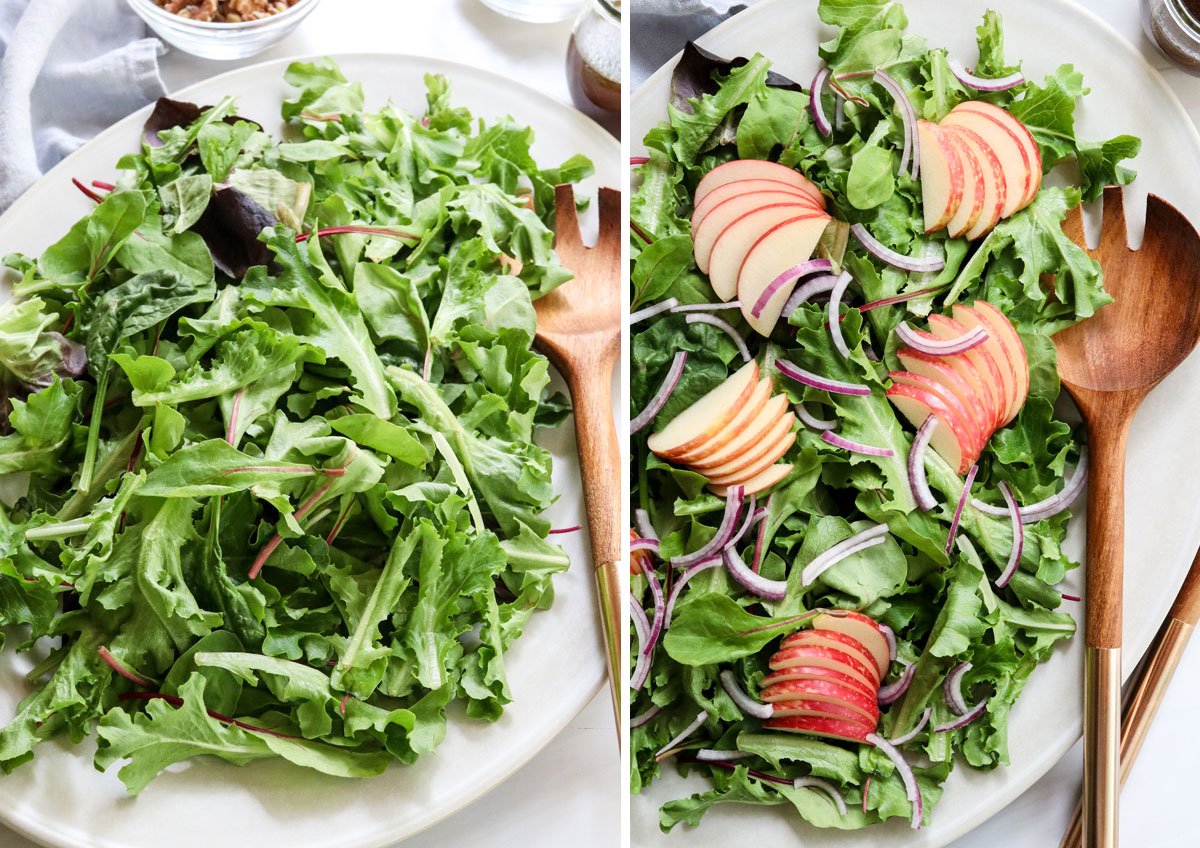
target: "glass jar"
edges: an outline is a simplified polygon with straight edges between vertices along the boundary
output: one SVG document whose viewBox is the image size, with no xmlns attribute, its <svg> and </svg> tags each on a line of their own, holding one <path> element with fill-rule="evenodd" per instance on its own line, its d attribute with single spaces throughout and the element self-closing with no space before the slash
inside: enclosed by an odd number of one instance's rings
<svg viewBox="0 0 1200 848">
<path fill-rule="evenodd" d="M 1200 75 L 1200 0 L 1140 0 L 1141 20 L 1145 33 L 1165 57 L 1183 70 L 1194 75 Z"/>
<path fill-rule="evenodd" d="M 615 135 L 620 131 L 622 45 L 621 16 L 621 0 L 592 0 L 576 20 L 568 46 L 566 63 L 568 84 L 576 106 Z"/>
</svg>

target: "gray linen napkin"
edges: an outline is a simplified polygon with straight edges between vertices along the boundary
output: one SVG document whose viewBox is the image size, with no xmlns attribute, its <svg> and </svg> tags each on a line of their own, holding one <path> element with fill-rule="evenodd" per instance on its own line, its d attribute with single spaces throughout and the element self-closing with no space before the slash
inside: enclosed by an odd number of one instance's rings
<svg viewBox="0 0 1200 848">
<path fill-rule="evenodd" d="M 145 37 L 144 24 L 122 0 L 0 0 L 0 211 L 4 210 L 39 176 L 91 137 L 165 92 L 158 71 L 158 57 L 164 49 L 158 40 Z"/>
</svg>

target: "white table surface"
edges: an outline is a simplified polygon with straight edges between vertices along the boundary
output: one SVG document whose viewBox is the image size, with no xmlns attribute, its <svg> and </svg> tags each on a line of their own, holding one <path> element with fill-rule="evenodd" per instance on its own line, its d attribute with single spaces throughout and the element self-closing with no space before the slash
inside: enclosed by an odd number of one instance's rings
<svg viewBox="0 0 1200 848">
<path fill-rule="evenodd" d="M 534 25 L 513 22 L 491 11 L 476 0 L 327 0 L 292 35 L 265 53 L 241 63 L 213 62 L 195 58 L 171 48 L 161 60 L 162 77 L 169 91 L 240 66 L 284 57 L 343 52 L 395 52 L 441 57 L 502 73 L 570 104 L 563 61 L 572 23 Z M 557 739 L 510 780 L 448 820 L 403 843 L 404 848 L 443 848 L 457 844 L 479 848 L 562 848 L 615 848 L 621 841 L 621 781 L 612 710 L 607 692 L 603 690 Z M 34 844 L 0 827 L 0 848 L 35 848 Z"/>
<path fill-rule="evenodd" d="M 1124 791 L 1120 815 L 1122 844 L 1131 848 L 1189 848 L 1200 844 L 1195 824 L 1196 784 L 1194 765 L 1200 753 L 1200 735 L 1196 730 L 1196 718 L 1200 713 L 1200 637 L 1185 654 Z M 1081 786 L 1082 748 L 1077 744 L 1060 763 L 1011 805 L 975 831 L 954 843 L 953 848 L 1056 848 L 1068 822 Z M 1142 32 L 1135 0 L 1081 0 L 1081 4 L 1095 12 L 1138 48 L 1163 75 L 1191 117 L 1200 125 L 1200 80 L 1174 68 L 1158 52 Z M 1063 32 L 1063 61 L 1070 61 L 1071 33 Z M 984 10 L 987 2 L 968 0 Z M 1076 704 L 1064 704 L 1063 709 L 1077 709 Z M 1200 175 L 1188 175 L 1182 178 L 1199 179 Z M 1153 132 L 1152 126 L 1141 131 Z"/>
</svg>

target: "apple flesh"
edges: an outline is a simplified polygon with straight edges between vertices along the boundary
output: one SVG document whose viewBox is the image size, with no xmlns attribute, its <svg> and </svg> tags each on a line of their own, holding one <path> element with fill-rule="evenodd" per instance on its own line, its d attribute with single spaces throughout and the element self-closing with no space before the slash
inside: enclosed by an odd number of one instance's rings
<svg viewBox="0 0 1200 848">
<path fill-rule="evenodd" d="M 798 700 L 821 701 L 842 706 L 855 711 L 862 720 L 874 723 L 878 721 L 879 713 L 876 699 L 864 696 L 858 691 L 829 681 L 813 680 L 797 680 L 776 684 L 761 691 L 760 698 L 763 702 L 775 704 Z"/>
<path fill-rule="evenodd" d="M 877 669 L 870 660 L 853 655 L 843 650 L 814 646 L 780 648 L 769 660 L 769 667 L 772 672 L 782 672 L 794 667 L 809 667 L 826 668 L 834 672 L 847 675 L 857 680 L 866 687 L 877 689 L 880 684 L 881 677 Z"/>
<path fill-rule="evenodd" d="M 703 441 L 690 449 L 673 453 L 663 457 L 675 462 L 688 465 L 705 460 L 726 449 L 747 430 L 757 425 L 774 400 L 772 380 L 769 375 L 762 377 L 756 385 L 750 397 L 733 419 L 710 438 Z"/>
<path fill-rule="evenodd" d="M 766 729 L 800 733 L 816 737 L 865 744 L 867 736 L 875 732 L 875 727 L 866 723 L 853 722 L 806 716 L 789 716 L 769 719 L 763 724 Z"/>
<path fill-rule="evenodd" d="M 756 316 L 753 311 L 760 298 L 778 276 L 794 266 L 809 261 L 830 219 L 827 215 L 817 214 L 798 217 L 778 224 L 764 231 L 748 250 L 737 275 L 737 294 L 740 301 L 742 314 L 753 329 L 764 336 L 770 336 L 795 285 L 794 281 L 779 287 Z"/>
<path fill-rule="evenodd" d="M 714 483 L 721 483 L 720 478 L 732 475 L 753 476 L 749 469 L 762 470 L 760 463 L 769 464 L 783 455 L 795 440 L 795 436 L 791 431 L 796 419 L 795 414 L 789 412 L 775 420 L 770 429 L 759 441 L 751 445 L 741 454 L 722 463 L 705 467 L 702 463 L 691 467 L 704 474 Z"/>
<path fill-rule="evenodd" d="M 775 485 L 784 479 L 791 473 L 793 465 L 785 463 L 772 466 L 757 476 L 742 483 L 745 496 L 759 493 Z M 728 491 L 728 486 L 710 484 L 709 488 L 712 493 L 720 497 L 725 496 Z"/>
<path fill-rule="evenodd" d="M 841 721 L 862 722 L 864 718 L 861 712 L 836 702 L 829 701 L 804 699 L 779 701 L 772 704 L 772 718 L 807 716 Z"/>
<path fill-rule="evenodd" d="M 1021 377 L 1018 373 L 1017 362 L 1013 353 L 1009 349 L 1009 341 L 1003 333 L 998 333 L 988 320 L 975 308 L 961 304 L 955 304 L 952 310 L 953 319 L 969 329 L 981 327 L 988 333 L 988 337 L 980 347 L 985 350 L 999 366 L 1004 384 L 1004 393 L 1007 399 L 1007 403 L 1001 416 L 1003 423 L 1010 421 L 1022 404 L 1024 399 L 1021 393 Z"/>
<path fill-rule="evenodd" d="M 916 429 L 932 414 L 938 422 L 930 442 L 931 447 L 960 474 L 965 473 L 973 461 L 960 438 L 965 436 L 962 432 L 964 426 L 956 412 L 946 406 L 937 395 L 920 387 L 897 382 L 887 389 L 886 395 L 896 408 Z"/>
<path fill-rule="evenodd" d="M 727 184 L 743 180 L 760 179 L 782 182 L 799 189 L 810 196 L 821 208 L 825 208 L 825 199 L 819 190 L 801 173 L 785 166 L 770 161 L 750 159 L 743 159 L 730 161 L 718 166 L 706 174 L 701 180 L 694 193 L 693 204 L 698 206 L 709 193 Z"/>
<path fill-rule="evenodd" d="M 748 212 L 728 224 L 715 238 L 708 262 L 708 272 L 710 283 L 720 299 L 727 302 L 739 294 L 739 275 L 746 259 L 767 234 L 774 232 L 782 225 L 795 221 L 814 220 L 825 221 L 828 217 L 803 205 L 786 203 L 758 208 Z"/>
<path fill-rule="evenodd" d="M 970 413 L 953 394 L 937 381 L 909 372 L 892 372 L 888 375 L 893 381 L 893 385 L 914 387 L 934 396 L 946 408 L 952 410 L 956 420 L 949 421 L 951 429 L 969 464 L 974 462 L 983 448 L 989 433 L 976 427 Z"/>
<path fill-rule="evenodd" d="M 994 152 L 979 135 L 969 128 L 950 126 L 946 131 L 960 138 L 968 153 L 976 163 L 982 178 L 984 192 L 982 213 L 970 228 L 966 230 L 965 237 L 970 240 L 976 239 L 988 232 L 1000 221 L 1005 207 L 1007 191 L 1007 180 L 1000 161 Z"/>
<path fill-rule="evenodd" d="M 815 629 L 801 630 L 788 636 L 780 644 L 781 649 L 792 647 L 801 647 L 807 645 L 830 648 L 849 653 L 864 662 L 868 663 L 868 667 L 874 666 L 875 658 L 860 641 L 836 630 L 821 628 Z"/>
<path fill-rule="evenodd" d="M 700 446 L 718 433 L 735 418 L 753 394 L 759 378 L 758 364 L 752 360 L 669 422 L 662 430 L 649 437 L 648 446 L 657 455 L 669 459 Z"/>
<path fill-rule="evenodd" d="M 965 363 L 971 366 L 981 381 L 978 385 L 985 391 L 990 399 L 989 405 L 994 411 L 995 419 L 989 430 L 993 431 L 1003 425 L 1003 416 L 1009 405 L 1009 400 L 1005 388 L 1001 365 L 994 361 L 986 346 L 978 346 L 959 356 L 947 357 L 956 363 Z M 937 339 L 957 339 L 969 331 L 967 327 L 947 316 L 934 313 L 929 316 L 930 332 Z"/>
<path fill-rule="evenodd" d="M 756 417 L 743 425 L 736 421 L 728 427 L 727 431 L 737 428 L 739 432 L 717 449 L 696 455 L 680 457 L 680 461 L 703 473 L 743 456 L 761 445 L 769 446 L 772 435 L 778 437 L 779 422 L 787 417 L 788 400 L 786 395 L 779 394 L 770 396 Z"/>
<path fill-rule="evenodd" d="M 705 473 L 711 485 L 727 486 L 739 484 L 756 477 L 768 469 L 784 456 L 794 443 L 797 435 L 789 429 L 769 445 L 765 453 L 749 462 L 735 461 L 720 469 L 713 469 Z"/>
<path fill-rule="evenodd" d="M 712 252 L 718 240 L 735 224 L 753 213 L 766 209 L 785 210 L 793 217 L 805 213 L 820 214 L 820 210 L 800 200 L 795 194 L 777 193 L 759 193 L 736 196 L 717 206 L 699 223 L 694 222 L 692 227 L 693 251 L 697 266 L 702 273 L 710 274 Z M 743 224 L 743 229 L 750 224 Z"/>
<path fill-rule="evenodd" d="M 918 132 L 920 148 L 920 165 L 922 189 L 922 200 L 925 230 L 929 233 L 942 229 L 950 222 L 962 201 L 965 183 L 964 166 L 955 147 L 936 124 L 923 120 L 918 120 Z"/>
<path fill-rule="evenodd" d="M 1042 176 L 1042 161 L 1038 145 L 1022 122 L 1004 109 L 983 101 L 967 101 L 954 108 L 942 123 L 952 125 L 967 126 L 981 135 L 1001 160 L 1004 172 L 1011 183 L 1024 185 L 1024 189 L 1011 209 L 1006 202 L 1004 217 L 1013 214 L 1031 203 L 1040 187 Z"/>
<path fill-rule="evenodd" d="M 891 667 L 891 651 L 888 640 L 876 621 L 868 616 L 852 611 L 840 611 L 818 614 L 814 619 L 814 627 L 823 630 L 838 632 L 862 645 L 872 656 L 882 679 Z"/>
<path fill-rule="evenodd" d="M 818 666 L 801 665 L 788 667 L 772 673 L 764 677 L 760 684 L 762 688 L 787 681 L 808 679 L 825 680 L 843 685 L 849 688 L 855 689 L 868 698 L 877 697 L 878 684 L 873 683 L 869 684 L 864 682 L 861 678 L 829 668 Z"/>
<path fill-rule="evenodd" d="M 965 141 L 959 134 L 946 130 L 942 130 L 963 164 L 964 184 L 963 195 L 952 217 L 946 226 L 947 232 L 954 237 L 959 237 L 977 223 L 983 213 L 986 196 L 986 189 L 982 165 Z"/>
<path fill-rule="evenodd" d="M 1029 373 L 1028 362 L 1023 343 L 1015 328 L 1005 315 L 997 307 L 986 301 L 980 300 L 974 302 L 971 307 L 980 315 L 994 333 L 1001 338 L 1012 361 L 1017 380 L 1016 395 L 1008 411 L 1007 423 L 1017 416 L 1028 395 L 1029 385 Z"/>
<path fill-rule="evenodd" d="M 728 183 L 708 193 L 694 208 L 691 222 L 693 231 L 718 207 L 733 199 L 752 195 L 760 197 L 766 203 L 781 199 L 787 199 L 797 203 L 810 205 L 819 212 L 822 208 L 809 193 L 791 184 L 772 180 L 751 179 Z M 768 197 L 775 198 L 768 201 Z"/>
<path fill-rule="evenodd" d="M 937 383 L 952 395 L 962 408 L 968 413 L 976 431 L 982 434 L 991 434 L 996 418 L 995 411 L 990 405 L 990 394 L 980 392 L 976 385 L 967 379 L 953 365 L 958 356 L 936 356 L 905 347 L 898 350 L 897 357 L 908 373 L 919 375 Z"/>
</svg>

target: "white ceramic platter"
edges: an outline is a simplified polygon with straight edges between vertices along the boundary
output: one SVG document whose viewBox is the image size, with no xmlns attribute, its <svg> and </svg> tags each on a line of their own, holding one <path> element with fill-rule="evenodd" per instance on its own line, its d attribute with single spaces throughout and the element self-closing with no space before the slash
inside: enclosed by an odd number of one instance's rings
<svg viewBox="0 0 1200 848">
<path fill-rule="evenodd" d="M 905 0 L 911 30 L 971 66 L 975 58 L 975 29 L 986 7 L 1003 13 L 1007 57 L 1021 59 L 1025 72 L 1037 80 L 1064 63 L 1074 63 L 1092 90 L 1076 113 L 1079 136 L 1096 140 L 1128 132 L 1143 137 L 1143 150 L 1134 163 L 1140 178 L 1125 193 L 1132 243 L 1140 244 L 1146 192 L 1155 192 L 1200 223 L 1200 183 L 1179 176 L 1200 173 L 1200 135 L 1158 73 L 1107 24 L 1070 0 L 991 0 L 987 3 Z M 978 773 L 961 763 L 948 781 L 930 826 L 916 833 L 900 820 L 856 832 L 818 831 L 783 809 L 720 805 L 708 812 L 692 839 L 726 848 L 795 844 L 865 848 L 940 848 L 972 829 L 1011 802 L 1065 754 L 1082 732 L 1082 626 L 1080 634 L 1036 672 L 1012 713 L 1009 731 L 1011 766 Z M 1194 422 L 1200 411 L 1200 355 L 1194 355 L 1149 397 L 1132 426 L 1127 469 L 1125 640 L 1124 670 L 1127 676 L 1152 639 L 1180 585 L 1200 540 L 1200 482 L 1200 442 L 1194 438 Z M 807 85 L 817 70 L 817 43 L 832 34 L 818 20 L 815 1 L 763 0 L 705 35 L 698 44 L 726 58 L 761 53 L 773 60 L 776 70 Z M 667 800 L 705 789 L 706 781 L 698 776 L 686 781 L 671 773 L 631 803 L 632 844 L 639 848 L 688 842 L 683 826 L 666 838 L 658 830 L 658 807 Z M 633 95 L 631 121 L 634 154 L 641 152 L 640 138 L 666 116 L 672 60 Z M 1074 519 L 1067 550 L 1078 560 L 1083 552 L 1083 521 Z M 1077 592 L 1083 586 L 1082 572 L 1074 572 L 1066 583 Z M 1170 297 L 1170 280 L 1163 280 L 1163 297 Z"/>
<path fill-rule="evenodd" d="M 306 772 L 279 762 L 258 762 L 241 769 L 215 761 L 197 761 L 163 775 L 133 800 L 127 796 L 113 769 L 103 775 L 92 767 L 93 743 L 43 742 L 32 762 L 0 780 L 0 821 L 39 842 L 52 846 L 100 848 L 210 848 L 215 845 L 250 844 L 260 848 L 378 848 L 408 837 L 457 811 L 505 779 L 546 745 L 589 702 L 604 681 L 603 647 L 598 625 L 585 535 L 577 533 L 558 536 L 572 558 L 572 569 L 557 579 L 554 608 L 535 616 L 508 656 L 508 674 L 514 701 L 495 724 L 481 724 L 454 710 L 443 746 L 411 768 L 394 767 L 381 777 L 363 781 L 342 780 Z M 507 114 L 536 130 L 535 157 L 551 166 L 580 151 L 595 161 L 597 173 L 581 190 L 591 197 L 600 184 L 621 186 L 620 145 L 597 125 L 563 104 L 512 81 L 474 68 L 430 58 L 372 54 L 335 56 L 349 79 L 362 81 L 371 109 L 388 100 L 413 113 L 424 110 L 424 73 L 439 72 L 450 78 L 455 104 L 468 107 L 476 117 L 495 118 Z M 55 168 L 0 217 L 0 255 L 17 250 L 36 255 L 88 211 L 91 202 L 70 185 L 70 178 L 111 180 L 118 157 L 137 148 L 148 108 L 118 123 Z M 205 106 L 231 94 L 239 99 L 239 113 L 257 120 L 276 136 L 281 132 L 280 103 L 289 91 L 282 78 L 288 61 L 275 61 L 223 74 L 173 95 Z M 569 423 L 541 441 L 555 456 L 554 484 L 562 498 L 548 514 L 555 527 L 583 524 L 583 505 L 573 430 Z M 30 661 L 7 650 L 0 658 L 0 721 L 7 722 L 28 688 L 21 677 Z M 594 211 L 590 210 L 583 227 L 595 234 Z"/>
</svg>

